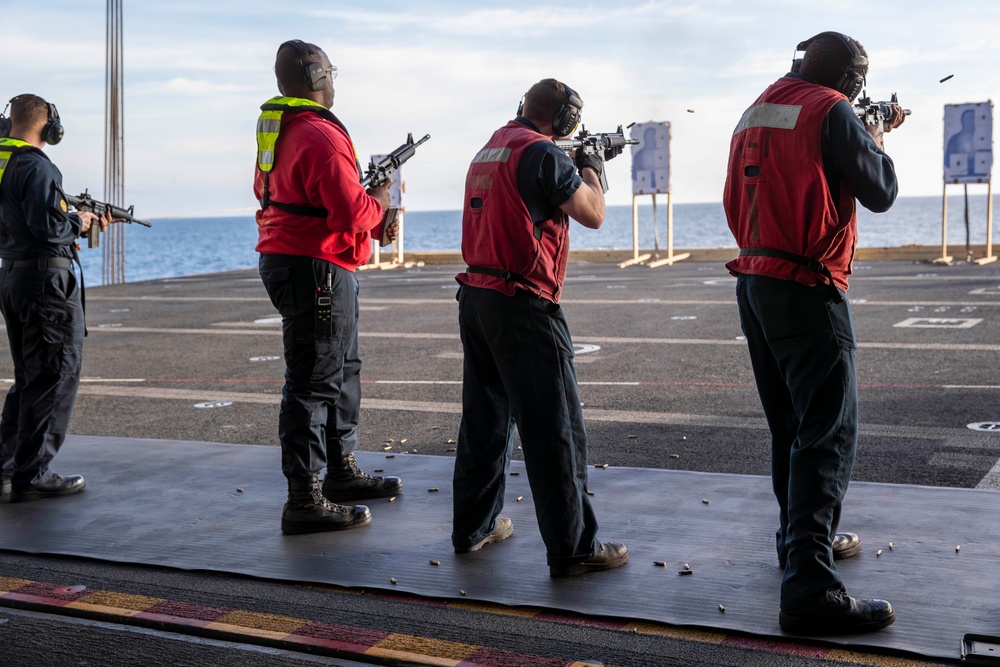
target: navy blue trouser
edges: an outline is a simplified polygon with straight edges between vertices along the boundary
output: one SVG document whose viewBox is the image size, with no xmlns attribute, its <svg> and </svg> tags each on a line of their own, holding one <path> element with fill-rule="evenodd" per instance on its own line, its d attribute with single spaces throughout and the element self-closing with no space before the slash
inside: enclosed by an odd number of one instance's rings
<svg viewBox="0 0 1000 667">
<path fill-rule="evenodd" d="M 14 370 L 14 383 L 8 392 L 0 418 L 0 465 L 4 475 L 12 476 L 12 487 L 15 492 L 44 481 L 49 475 L 49 465 L 65 440 L 80 381 L 84 335 L 84 319 L 77 277 L 70 268 L 27 269 L 4 266 L 0 269 L 0 307 L 5 321 Z"/>
<path fill-rule="evenodd" d="M 259 262 L 259 272 L 270 299 L 282 317 L 284 354 L 286 370 L 279 416 L 279 439 L 282 451 L 282 470 L 287 478 L 300 478 L 319 473 L 329 460 L 336 461 L 356 451 L 358 442 L 356 430 L 360 414 L 361 390 L 360 376 L 361 364 L 358 347 L 358 283 L 353 272 L 326 261 L 307 257 L 269 254 L 261 254 Z M 318 287 L 326 284 L 328 273 L 332 280 L 332 317 L 329 327 L 322 331 L 317 330 L 315 301 Z"/>
<path fill-rule="evenodd" d="M 776 542 L 779 560 L 786 563 L 781 589 L 781 607 L 789 610 L 823 601 L 827 591 L 844 589 L 835 565 L 830 542 L 836 532 L 855 457 L 858 432 L 858 410 L 855 360 L 856 342 L 850 308 L 845 297 L 836 303 L 829 288 L 804 286 L 795 282 L 742 274 L 737 279 L 737 298 L 742 328 L 747 340 L 757 387 L 772 436 L 772 483 L 780 511 Z"/>
<path fill-rule="evenodd" d="M 591 559 L 598 550 L 596 518 L 585 491 L 587 482 L 587 440 L 573 360 L 573 345 L 560 305 L 521 291 L 510 297 L 494 290 L 462 286 L 459 291 L 459 324 L 464 353 L 463 404 L 453 481 L 454 499 L 453 545 L 465 549 L 491 533 L 504 503 L 505 484 L 512 453 L 515 425 L 519 434 L 539 528 L 546 547 L 548 564 L 560 566 Z"/>
</svg>

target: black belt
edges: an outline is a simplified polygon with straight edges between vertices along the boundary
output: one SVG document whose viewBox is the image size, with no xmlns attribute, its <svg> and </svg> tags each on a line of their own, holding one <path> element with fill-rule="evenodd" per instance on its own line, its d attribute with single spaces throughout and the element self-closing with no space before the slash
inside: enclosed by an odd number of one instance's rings
<svg viewBox="0 0 1000 667">
<path fill-rule="evenodd" d="M 500 278 L 506 281 L 510 281 L 522 284 L 531 288 L 541 291 L 539 287 L 522 276 L 505 270 L 491 268 L 478 266 L 468 266 L 466 272 L 488 275 Z"/>
<path fill-rule="evenodd" d="M 18 260 L 2 259 L 2 266 L 14 269 L 33 269 L 42 270 L 50 268 L 71 268 L 73 260 L 69 258 L 61 257 L 40 257 L 33 259 L 22 259 Z"/>
<path fill-rule="evenodd" d="M 775 248 L 762 248 L 756 247 L 740 249 L 740 256 L 763 256 L 781 259 L 795 263 L 823 276 L 829 281 L 829 287 L 832 291 L 832 297 L 835 303 L 839 303 L 843 297 L 836 285 L 830 271 L 823 263 L 818 260 Z"/>
</svg>

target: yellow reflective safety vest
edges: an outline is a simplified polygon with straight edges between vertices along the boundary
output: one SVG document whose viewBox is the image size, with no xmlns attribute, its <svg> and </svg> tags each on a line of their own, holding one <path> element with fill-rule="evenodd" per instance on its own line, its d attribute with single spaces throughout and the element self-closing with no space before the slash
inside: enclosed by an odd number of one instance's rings
<svg viewBox="0 0 1000 667">
<path fill-rule="evenodd" d="M 312 112 L 337 125 L 347 133 L 346 129 L 336 116 L 324 106 L 309 99 L 284 96 L 276 96 L 261 105 L 261 113 L 258 119 L 256 136 L 257 142 L 257 165 L 264 176 L 262 196 L 260 203 L 262 211 L 272 206 L 292 214 L 313 217 L 326 217 L 328 212 L 325 208 L 279 202 L 270 198 L 269 185 L 269 175 L 274 166 L 276 158 L 276 145 L 280 134 L 282 119 L 286 113 Z"/>
<path fill-rule="evenodd" d="M 0 183 L 2 183 L 3 177 L 10 163 L 15 155 L 22 152 L 34 151 L 41 152 L 41 151 L 29 143 L 21 140 L 6 137 L 0 139 Z"/>
<path fill-rule="evenodd" d="M 256 136 L 258 149 L 257 160 L 259 169 L 266 174 L 272 170 L 274 164 L 276 143 L 280 133 L 281 125 L 281 120 L 285 112 L 313 111 L 323 116 L 332 115 L 326 107 L 313 101 L 301 98 L 277 96 L 270 99 L 261 106 L 262 113 L 258 119 Z"/>
</svg>

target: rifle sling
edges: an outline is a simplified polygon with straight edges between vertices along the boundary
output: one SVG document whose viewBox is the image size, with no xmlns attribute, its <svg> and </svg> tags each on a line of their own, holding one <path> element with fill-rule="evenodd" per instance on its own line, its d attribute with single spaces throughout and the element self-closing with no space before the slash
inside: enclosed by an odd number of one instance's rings
<svg viewBox="0 0 1000 667">
<path fill-rule="evenodd" d="M 310 217 L 326 218 L 328 214 L 327 209 L 319 207 L 313 207 L 288 204 L 269 200 L 269 205 L 291 214 Z"/>
<path fill-rule="evenodd" d="M 283 203 L 270 199 L 269 190 L 269 173 L 265 173 L 262 197 L 260 201 L 261 210 L 266 210 L 269 206 L 273 206 L 285 212 L 295 215 L 324 218 L 328 217 L 328 212 L 326 208 Z"/>
<path fill-rule="evenodd" d="M 775 248 L 753 247 L 755 248 L 741 248 L 739 256 L 765 256 L 790 261 L 823 276 L 829 281 L 828 286 L 833 293 L 834 303 L 838 303 L 842 300 L 842 296 L 834 281 L 832 274 L 826 266 L 818 260 Z"/>
<path fill-rule="evenodd" d="M 521 275 L 504 270 L 478 266 L 468 266 L 466 272 L 488 275 L 500 278 L 504 280 L 518 283 L 529 287 L 536 290 L 542 291 L 539 287 Z"/>
</svg>

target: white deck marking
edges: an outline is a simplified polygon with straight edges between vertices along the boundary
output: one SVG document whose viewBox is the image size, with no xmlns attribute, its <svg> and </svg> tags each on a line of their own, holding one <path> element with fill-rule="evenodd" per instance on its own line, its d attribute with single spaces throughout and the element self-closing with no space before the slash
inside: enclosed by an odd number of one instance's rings
<svg viewBox="0 0 1000 667">
<path fill-rule="evenodd" d="M 277 405 L 281 398 L 280 392 L 262 393 L 126 386 L 116 386 L 84 383 L 78 393 L 83 396 L 112 396 L 133 399 L 139 398 L 177 400 L 187 402 L 223 402 Z M 584 407 L 584 413 L 586 420 L 619 423 L 701 426 L 730 429 L 739 428 L 767 431 L 768 427 L 765 418 L 740 416 L 737 421 L 733 415 L 705 415 L 682 413 L 616 410 L 608 410 Z M 895 424 L 861 424 L 859 431 L 862 437 L 878 437 L 945 440 L 950 446 L 979 448 L 998 445 L 997 434 L 969 430 L 963 425 L 952 428 L 940 427 L 910 426 Z M 461 404 L 452 402 L 414 401 L 362 398 L 362 408 L 370 410 L 385 410 L 447 414 L 461 414 Z"/>
<path fill-rule="evenodd" d="M 161 327 L 124 327 L 90 329 L 93 333 L 106 334 L 129 333 L 153 333 L 183 335 L 190 335 L 279 336 L 283 332 L 275 326 L 264 328 L 202 329 Z M 575 342 L 585 344 L 612 345 L 636 344 L 643 345 L 697 345 L 746 347 L 745 341 L 737 339 L 702 339 L 574 336 Z M 1000 351 L 1000 344 L 954 343 L 905 343 L 883 342 L 860 342 L 858 348 L 939 351 L 982 351 L 991 352 Z M 421 340 L 461 340 L 458 333 L 432 333 L 376 332 L 361 330 L 358 335 L 363 338 L 383 338 Z"/>
<path fill-rule="evenodd" d="M 968 329 L 973 327 L 982 322 L 983 318 L 909 318 L 893 325 L 896 328 L 928 328 L 951 329 Z"/>
</svg>

